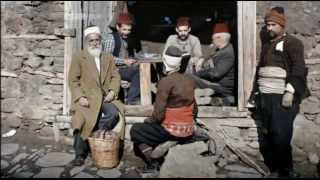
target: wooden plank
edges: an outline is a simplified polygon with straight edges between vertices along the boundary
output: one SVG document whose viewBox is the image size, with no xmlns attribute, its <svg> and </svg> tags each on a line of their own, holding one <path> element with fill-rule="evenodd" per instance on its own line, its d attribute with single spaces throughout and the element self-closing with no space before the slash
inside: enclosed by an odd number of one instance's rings
<svg viewBox="0 0 320 180">
<path fill-rule="evenodd" d="M 243 27 L 244 29 L 243 22 L 243 1 L 237 1 L 237 6 L 238 26 L 238 108 L 240 111 L 243 110 L 244 101 L 243 78 L 243 37 Z"/>
<path fill-rule="evenodd" d="M 306 65 L 309 65 L 320 64 L 320 58 L 315 58 L 311 59 L 305 59 Z"/>
<path fill-rule="evenodd" d="M 237 108 L 233 107 L 226 107 L 208 106 L 199 106 L 198 109 L 198 117 L 216 117 L 220 118 L 227 117 L 246 117 L 249 115 L 247 110 L 242 112 L 237 110 Z"/>
<path fill-rule="evenodd" d="M 244 111 L 251 92 L 255 70 L 256 64 L 256 2 L 252 1 L 238 1 L 238 60 L 239 58 L 238 65 L 238 107 L 240 111 Z"/>
<path fill-rule="evenodd" d="M 148 117 L 138 117 L 128 116 L 130 117 L 126 116 L 125 120 L 126 124 L 142 123 L 144 122 L 144 120 Z"/>
<path fill-rule="evenodd" d="M 61 28 L 55 28 L 54 30 L 54 34 L 57 36 L 64 36 L 75 37 L 76 33 L 76 29 L 74 28 L 69 29 Z"/>
<path fill-rule="evenodd" d="M 109 26 L 110 23 L 112 18 L 112 1 L 83 1 L 83 26 L 84 28 L 88 26 L 89 25 L 95 25 L 99 26 L 102 33 L 106 33 L 111 32 L 108 26 Z"/>
<path fill-rule="evenodd" d="M 198 118 L 229 118 L 236 117 L 240 118 L 247 117 L 249 116 L 249 112 L 246 111 L 240 112 L 236 109 L 238 108 L 230 107 L 224 107 L 204 106 L 199 106 L 198 109 Z M 153 106 L 149 105 L 135 106 L 126 105 L 125 108 L 125 115 L 128 116 L 148 117 L 152 116 Z"/>
<path fill-rule="evenodd" d="M 37 34 L 22 34 L 20 35 L 6 35 L 2 36 L 2 38 L 7 39 L 47 39 L 51 40 L 62 39 L 56 36 L 57 35 L 53 35 Z"/>
<path fill-rule="evenodd" d="M 141 105 L 152 105 L 151 89 L 151 71 L 150 67 L 151 67 L 150 63 L 140 63 L 139 68 L 140 66 L 140 89 Z"/>
<path fill-rule="evenodd" d="M 244 1 L 243 4 L 243 28 L 245 28 L 245 31 L 243 31 L 243 52 L 244 50 L 243 57 L 243 91 L 244 95 L 243 104 L 245 107 L 247 103 L 252 89 L 256 66 L 256 2 L 252 1 Z"/>
<path fill-rule="evenodd" d="M 224 140 L 225 144 L 226 142 L 227 147 L 229 147 L 243 162 L 257 170 L 258 172 L 264 176 L 266 176 L 268 173 L 261 167 L 250 158 L 238 148 L 237 148 L 235 144 L 234 144 L 230 141 L 229 140 L 230 138 L 222 128 L 218 127 L 217 126 L 218 132 L 218 134 L 221 134 L 221 136 Z"/>
<path fill-rule="evenodd" d="M 68 36 L 65 37 L 64 58 L 64 74 L 63 101 L 63 115 L 69 115 L 69 111 L 71 103 L 71 96 L 70 91 L 68 85 L 68 75 L 70 63 L 71 63 L 72 55 L 75 51 L 80 50 L 82 46 L 82 30 L 81 21 L 82 17 L 81 10 L 81 2 L 75 1 L 65 1 L 64 4 L 64 28 L 67 29 L 76 29 L 76 37 L 72 37 Z"/>
<path fill-rule="evenodd" d="M 154 106 L 142 106 L 130 105 L 126 105 L 125 108 L 125 115 L 128 116 L 135 116 L 142 117 L 140 116 L 145 117 L 143 116 L 150 117 L 152 115 L 153 107 Z"/>
<path fill-rule="evenodd" d="M 209 127 L 212 128 L 216 126 L 226 126 L 235 127 L 252 128 L 256 128 L 261 126 L 261 122 L 259 121 L 257 121 L 251 118 L 216 118 L 210 117 L 212 118 L 197 118 L 197 120 L 199 120 L 204 123 Z"/>
</svg>

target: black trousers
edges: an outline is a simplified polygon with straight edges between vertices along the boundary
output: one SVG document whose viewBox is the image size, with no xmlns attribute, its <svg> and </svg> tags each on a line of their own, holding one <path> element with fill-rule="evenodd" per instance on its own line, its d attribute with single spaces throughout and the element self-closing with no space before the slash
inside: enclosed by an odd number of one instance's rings
<svg viewBox="0 0 320 180">
<path fill-rule="evenodd" d="M 106 129 L 110 130 L 114 128 L 112 127 L 115 127 L 119 120 L 118 114 L 118 110 L 115 105 L 114 105 L 111 103 L 104 103 L 103 102 L 101 114 L 103 112 L 103 114 L 102 118 L 100 113 L 98 120 L 93 130 L 94 131 L 101 129 Z M 90 148 L 87 140 L 83 140 L 80 135 L 80 133 L 79 131 L 74 133 L 74 145 L 75 153 L 76 157 L 81 157 L 85 159 L 90 151 Z"/>
<path fill-rule="evenodd" d="M 156 123 L 137 123 L 132 126 L 132 127 L 130 131 L 131 139 L 133 141 L 135 154 L 140 157 L 144 160 L 146 161 L 146 158 L 139 148 L 139 144 L 144 144 L 150 147 L 154 148 L 158 145 L 162 143 L 170 140 L 182 142 L 185 142 L 192 139 L 193 136 L 182 138 L 173 136 L 163 128 L 160 124 Z"/>
<path fill-rule="evenodd" d="M 258 113 L 261 115 L 262 125 L 261 131 L 259 139 L 260 143 L 260 150 L 264 158 L 265 164 L 267 165 L 271 172 L 278 172 L 285 175 L 290 169 L 291 171 L 293 167 L 292 160 L 292 154 L 291 141 L 293 133 L 293 123 L 296 116 L 299 111 L 299 105 L 296 101 L 291 108 L 286 108 L 281 105 L 283 95 L 279 94 L 262 94 L 257 97 Z"/>
</svg>

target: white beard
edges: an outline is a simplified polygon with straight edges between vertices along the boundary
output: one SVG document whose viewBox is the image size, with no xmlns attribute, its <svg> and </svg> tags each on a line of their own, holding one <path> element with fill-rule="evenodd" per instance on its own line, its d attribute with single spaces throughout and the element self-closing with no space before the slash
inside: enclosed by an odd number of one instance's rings
<svg viewBox="0 0 320 180">
<path fill-rule="evenodd" d="M 102 48 L 101 47 L 95 48 L 88 47 L 87 49 L 90 55 L 93 55 L 91 56 L 99 58 L 101 54 Z"/>
</svg>

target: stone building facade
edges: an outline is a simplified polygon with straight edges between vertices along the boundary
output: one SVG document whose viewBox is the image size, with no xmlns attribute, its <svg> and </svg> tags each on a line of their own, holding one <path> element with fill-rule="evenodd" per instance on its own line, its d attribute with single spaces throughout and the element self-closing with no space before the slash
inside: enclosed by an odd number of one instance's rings
<svg viewBox="0 0 320 180">
<path fill-rule="evenodd" d="M 55 34 L 55 30 L 64 29 L 64 1 L 48 1 L 44 2 L 36 1 L 1 1 L 1 127 L 2 133 L 9 128 L 25 128 L 32 132 L 36 132 L 43 136 L 53 136 L 52 125 L 59 120 L 62 114 L 63 102 L 64 52 L 64 37 Z M 320 20 L 320 2 L 303 1 L 291 2 L 272 1 L 268 2 L 261 2 L 257 1 L 257 33 L 263 23 L 263 17 L 267 9 L 275 5 L 283 6 L 288 17 L 288 32 L 293 34 L 304 42 L 306 63 L 309 69 L 308 83 L 312 96 L 303 101 L 300 112 L 295 122 L 294 139 L 294 159 L 298 166 L 307 165 L 306 173 L 314 173 L 320 156 Z M 239 127 L 223 126 L 230 136 L 244 152 L 261 160 L 258 150 L 257 140 L 258 136 L 256 127 Z M 261 47 L 259 39 L 257 36 L 257 60 Z M 69 123 L 65 123 L 59 128 L 66 129 L 70 127 Z"/>
</svg>

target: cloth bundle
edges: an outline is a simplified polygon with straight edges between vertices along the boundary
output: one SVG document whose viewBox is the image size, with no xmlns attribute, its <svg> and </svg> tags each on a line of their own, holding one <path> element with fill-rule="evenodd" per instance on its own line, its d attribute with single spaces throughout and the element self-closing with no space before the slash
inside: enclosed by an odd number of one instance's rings
<svg viewBox="0 0 320 180">
<path fill-rule="evenodd" d="M 269 94 L 272 93 L 279 94 L 283 94 L 285 90 L 285 80 L 287 75 L 285 70 L 279 67 L 275 67 L 269 66 L 260 68 L 258 73 L 259 77 L 258 82 L 260 92 Z"/>
</svg>

